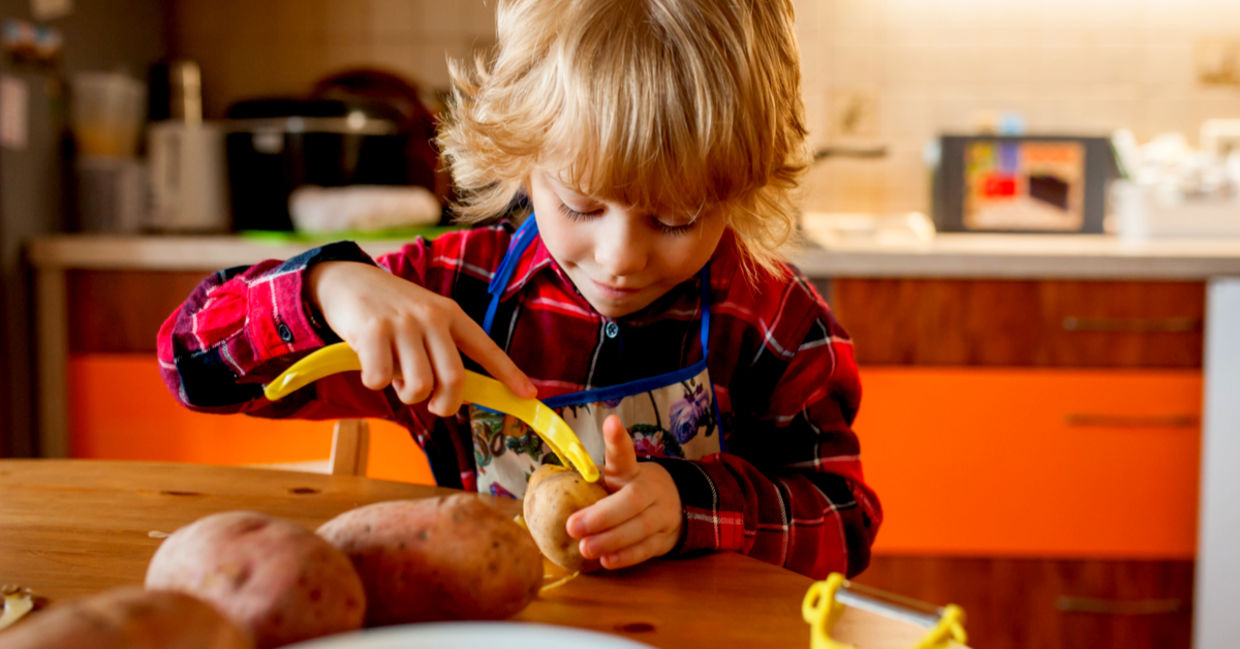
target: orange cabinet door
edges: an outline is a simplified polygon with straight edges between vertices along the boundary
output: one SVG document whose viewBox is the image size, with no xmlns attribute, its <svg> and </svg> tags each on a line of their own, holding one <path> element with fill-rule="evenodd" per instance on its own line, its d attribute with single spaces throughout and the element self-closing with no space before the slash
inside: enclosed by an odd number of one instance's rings
<svg viewBox="0 0 1240 649">
<path fill-rule="evenodd" d="M 69 366 L 70 450 L 73 457 L 164 461 L 227 465 L 257 465 L 325 460 L 330 452 L 333 421 L 276 420 L 237 415 L 198 414 L 179 405 L 162 383 L 153 354 L 79 354 L 71 357 Z M 424 484 L 434 483 L 425 455 L 406 429 L 392 422 L 371 420 L 367 475 L 371 477 Z"/>
<path fill-rule="evenodd" d="M 875 546 L 875 553 L 1074 557 L 1188 558 L 1195 554 L 1202 382 L 1196 370 L 1093 370 L 872 367 L 862 369 L 863 402 L 855 427 L 860 437 L 867 481 L 876 489 L 884 507 L 884 522 Z"/>
</svg>

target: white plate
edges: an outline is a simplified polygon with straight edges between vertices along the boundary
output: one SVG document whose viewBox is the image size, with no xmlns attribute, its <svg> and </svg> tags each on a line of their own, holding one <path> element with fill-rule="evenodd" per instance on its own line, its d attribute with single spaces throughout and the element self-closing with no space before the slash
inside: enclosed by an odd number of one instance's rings
<svg viewBox="0 0 1240 649">
<path fill-rule="evenodd" d="M 580 629 L 533 623 L 507 622 L 440 622 L 391 626 L 329 636 L 287 646 L 283 649 L 438 649 L 446 647 L 458 649 L 652 649 L 647 645 L 619 636 Z"/>
</svg>

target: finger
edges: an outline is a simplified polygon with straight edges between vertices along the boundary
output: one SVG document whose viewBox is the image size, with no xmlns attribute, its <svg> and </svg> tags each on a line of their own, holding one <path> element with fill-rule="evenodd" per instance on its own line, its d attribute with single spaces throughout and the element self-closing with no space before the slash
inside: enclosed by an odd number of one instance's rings
<svg viewBox="0 0 1240 649">
<path fill-rule="evenodd" d="M 579 550 L 584 558 L 597 558 L 614 553 L 622 549 L 639 543 L 647 537 L 663 530 L 657 528 L 655 519 L 647 512 L 643 512 L 599 533 L 586 536 L 579 541 Z"/>
<path fill-rule="evenodd" d="M 572 538 L 581 538 L 591 535 L 596 535 L 621 525 L 645 511 L 653 502 L 649 499 L 643 497 L 639 490 L 630 488 L 618 491 L 572 514 L 566 521 L 566 531 Z"/>
<path fill-rule="evenodd" d="M 669 533 L 661 533 L 647 537 L 638 543 L 604 555 L 599 558 L 601 566 L 609 570 L 613 570 L 628 567 L 668 553 L 675 546 L 675 538 Z"/>
<path fill-rule="evenodd" d="M 465 315 L 453 322 L 451 329 L 452 335 L 461 352 L 477 362 L 493 377 L 505 384 L 517 396 L 525 398 L 534 398 L 537 394 L 537 389 L 527 375 L 519 369 L 516 365 L 476 322 Z"/>
<path fill-rule="evenodd" d="M 451 416 L 459 410 L 463 399 L 464 373 L 464 366 L 457 347 L 450 338 L 435 331 L 428 331 L 424 343 L 434 374 L 434 386 L 427 406 L 431 413 L 444 417 Z"/>
<path fill-rule="evenodd" d="M 604 480 L 610 491 L 617 491 L 637 476 L 639 467 L 633 442 L 618 416 L 613 414 L 604 421 L 603 430 L 605 449 Z"/>
<path fill-rule="evenodd" d="M 399 371 L 395 373 L 400 380 L 394 379 L 393 384 L 398 396 L 403 403 L 410 404 L 420 403 L 430 395 L 435 383 L 435 376 L 420 337 L 402 336 L 396 339 L 396 357 L 399 363 Z"/>
<path fill-rule="evenodd" d="M 393 363 L 392 352 L 389 341 L 386 337 L 373 339 L 364 343 L 349 341 L 349 345 L 357 354 L 361 367 L 361 379 L 364 386 L 372 390 L 381 390 L 390 383 L 393 376 Z"/>
</svg>

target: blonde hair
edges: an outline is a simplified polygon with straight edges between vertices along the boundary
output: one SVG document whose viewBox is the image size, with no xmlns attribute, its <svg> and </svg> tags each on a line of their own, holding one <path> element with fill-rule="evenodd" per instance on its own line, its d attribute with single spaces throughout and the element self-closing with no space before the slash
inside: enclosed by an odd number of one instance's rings
<svg viewBox="0 0 1240 649">
<path fill-rule="evenodd" d="M 459 190 L 457 205 L 460 221 L 480 222 L 507 210 L 519 196 L 533 168 L 541 161 L 568 161 L 560 176 L 582 192 L 644 209 L 694 215 L 706 206 L 723 205 L 749 271 L 777 269 L 778 251 L 795 229 L 795 211 L 791 195 L 807 165 L 799 61 L 790 0 L 500 0 L 497 12 L 497 45 L 490 54 L 477 56 L 472 67 L 452 61 L 453 103 L 437 140 Z"/>
</svg>

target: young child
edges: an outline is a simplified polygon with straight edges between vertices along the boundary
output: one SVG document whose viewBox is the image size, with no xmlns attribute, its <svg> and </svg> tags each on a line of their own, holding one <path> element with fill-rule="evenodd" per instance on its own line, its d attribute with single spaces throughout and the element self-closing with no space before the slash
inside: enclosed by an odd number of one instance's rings
<svg viewBox="0 0 1240 649">
<path fill-rule="evenodd" d="M 498 43 L 492 57 L 454 68 L 455 100 L 438 142 L 461 192 L 462 219 L 475 223 L 529 205 L 519 229 L 507 221 L 410 243 L 399 252 L 373 260 L 351 242 L 332 243 L 291 259 L 220 271 L 203 282 L 160 329 L 159 354 L 164 379 L 181 402 L 195 410 L 306 418 L 377 417 L 403 423 L 426 452 L 439 485 L 520 497 L 534 467 L 555 459 L 541 439 L 511 417 L 461 404 L 462 371 L 468 364 L 501 380 L 520 396 L 539 397 L 562 414 L 603 468 L 609 497 L 571 516 L 566 526 L 584 554 L 612 570 L 668 554 L 735 550 L 812 576 L 863 571 L 882 516 L 879 501 L 863 481 L 858 441 L 850 427 L 859 406 L 860 388 L 850 340 L 805 277 L 777 257 L 795 221 L 789 196 L 805 166 L 803 114 L 791 0 L 501 0 L 498 9 Z M 360 355 L 362 372 L 330 376 L 274 404 L 263 399 L 261 386 L 308 352 L 342 339 Z"/>
</svg>

